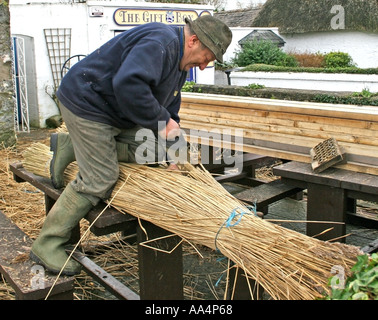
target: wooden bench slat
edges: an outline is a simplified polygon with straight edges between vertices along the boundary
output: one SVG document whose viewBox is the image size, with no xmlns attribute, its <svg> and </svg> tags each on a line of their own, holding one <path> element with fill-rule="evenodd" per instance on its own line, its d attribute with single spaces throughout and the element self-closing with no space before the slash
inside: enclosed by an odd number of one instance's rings
<svg viewBox="0 0 378 320">
<path fill-rule="evenodd" d="M 378 195 L 378 177 L 375 175 L 350 171 L 336 168 L 329 168 L 325 171 L 319 174 L 313 172 L 310 165 L 305 163 L 291 161 L 281 165 L 275 166 L 273 170 L 273 173 L 278 176 L 283 176 L 288 179 L 299 180 L 312 183 L 324 184 L 330 186 L 353 191 L 356 191 Z"/>
<path fill-rule="evenodd" d="M 54 282 L 56 277 L 47 273 L 33 273 L 37 265 L 29 259 L 29 254 L 32 240 L 7 217 L 0 210 L 0 272 L 15 291 L 16 295 L 16 299 L 25 300 L 33 300 L 44 299 L 47 295 Z M 55 285 L 50 295 L 51 298 L 57 297 L 71 299 L 73 298 L 73 287 L 74 277 L 61 276 Z M 38 280 L 41 286 L 36 284 L 33 280 Z"/>
<path fill-rule="evenodd" d="M 248 167 L 262 161 L 271 158 L 269 157 L 251 153 L 244 153 L 243 156 L 243 167 Z M 209 171 L 211 171 L 215 169 L 218 170 L 223 169 L 227 167 L 231 167 L 235 164 L 234 163 L 228 164 L 225 162 L 223 158 L 217 163 L 203 164 L 204 167 Z M 231 157 L 231 161 L 235 158 Z"/>
<path fill-rule="evenodd" d="M 292 187 L 287 185 L 282 182 L 278 179 L 268 183 L 259 185 L 259 186 L 245 190 L 241 192 L 234 194 L 235 197 L 240 200 L 247 203 L 252 204 L 256 203 L 257 207 L 263 208 L 270 204 L 274 202 L 295 194 L 302 191 L 302 188 Z"/>
<path fill-rule="evenodd" d="M 110 207 L 106 209 L 97 220 L 98 215 L 102 212 L 106 205 L 101 202 L 97 206 L 90 210 L 85 218 L 91 223 L 97 219 L 92 228 L 92 230 L 97 236 L 119 231 L 124 231 L 129 225 L 134 226 L 136 225 L 136 218 L 130 215 L 122 213 L 115 209 Z M 43 192 L 47 196 L 55 201 L 59 198 L 61 191 L 53 187 L 50 179 L 35 175 L 24 169 L 21 163 L 17 163 L 13 164 L 10 164 L 10 170 L 12 171 L 18 182 L 28 182 Z"/>
</svg>

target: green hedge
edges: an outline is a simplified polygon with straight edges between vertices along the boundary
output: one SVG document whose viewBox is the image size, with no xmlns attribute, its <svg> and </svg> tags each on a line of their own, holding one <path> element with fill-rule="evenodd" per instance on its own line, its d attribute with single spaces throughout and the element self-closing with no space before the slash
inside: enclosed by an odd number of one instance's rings
<svg viewBox="0 0 378 320">
<path fill-rule="evenodd" d="M 349 96 L 340 97 L 338 96 L 334 96 L 330 94 L 318 94 L 313 97 L 312 101 L 314 102 L 327 103 L 338 104 L 359 105 L 367 105 L 378 106 L 378 98 L 375 96 L 370 97 L 356 96 L 353 93 Z"/>
<path fill-rule="evenodd" d="M 308 90 L 303 90 L 272 88 L 266 88 L 263 86 L 256 84 L 252 84 L 248 86 L 231 86 L 227 85 L 223 86 L 196 84 L 193 82 L 188 82 L 185 86 L 182 91 L 187 92 L 205 93 L 237 96 L 250 97 L 255 97 L 269 99 L 275 99 L 299 101 L 303 101 L 338 104 L 359 105 L 378 106 L 378 93 L 373 93 L 368 90 L 364 90 L 361 92 L 334 94 L 330 92 L 315 93 Z"/>
<path fill-rule="evenodd" d="M 378 68 L 365 68 L 365 69 L 353 67 L 339 68 L 316 68 L 310 67 L 312 68 L 296 67 L 286 67 L 270 65 L 258 64 L 254 64 L 243 68 L 239 71 L 265 72 L 295 72 L 318 73 L 337 73 L 360 74 L 378 74 Z"/>
</svg>

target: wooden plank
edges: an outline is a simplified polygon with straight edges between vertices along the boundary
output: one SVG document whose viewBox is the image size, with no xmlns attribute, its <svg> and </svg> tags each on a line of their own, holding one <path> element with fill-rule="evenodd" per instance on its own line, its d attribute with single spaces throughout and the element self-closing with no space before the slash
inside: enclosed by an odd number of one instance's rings
<svg viewBox="0 0 378 320">
<path fill-rule="evenodd" d="M 193 143 L 198 143 L 205 144 L 210 146 L 217 147 L 222 146 L 223 148 L 227 148 L 243 152 L 253 153 L 267 156 L 269 157 L 283 159 L 291 161 L 296 161 L 306 163 L 311 163 L 311 158 L 309 154 L 307 155 L 299 153 L 291 152 L 253 145 L 240 144 L 233 142 L 224 141 L 210 138 L 193 135 L 187 135 L 187 141 Z M 348 162 L 347 164 L 336 165 L 335 168 L 353 171 L 367 174 L 378 175 L 378 167 L 365 165 L 364 164 Z"/>
<path fill-rule="evenodd" d="M 272 169 L 274 174 L 281 177 L 313 183 L 322 184 L 337 188 L 340 188 L 353 191 L 357 191 L 375 195 L 378 201 L 378 176 L 367 174 L 334 168 L 329 168 L 325 171 L 319 174 L 313 172 L 309 164 L 294 162 L 288 162 L 284 164 L 276 166 Z"/>
<path fill-rule="evenodd" d="M 284 151 L 297 153 L 308 157 L 310 153 L 310 149 L 324 140 L 306 137 L 301 137 L 299 133 L 296 135 L 289 135 L 274 133 L 269 133 L 253 130 L 244 130 L 240 133 L 244 134 L 243 139 L 245 146 L 252 145 L 262 147 L 267 149 Z M 373 156 L 376 147 L 366 146 L 355 144 L 339 143 L 345 152 L 345 157 L 348 161 L 355 162 L 359 161 L 363 165 L 370 165 L 373 167 L 378 167 L 378 157 Z M 230 127 L 218 125 L 211 125 L 206 123 L 190 122 L 184 120 L 181 123 L 181 128 L 184 129 L 187 135 L 193 135 L 187 139 L 195 143 L 195 137 L 197 136 L 197 132 L 201 133 L 202 130 L 208 131 L 201 135 L 205 138 L 206 134 L 211 138 L 219 136 L 223 131 L 232 133 L 234 132 L 239 134 L 239 132 Z M 233 136 L 222 135 L 223 143 L 226 143 L 231 140 Z M 218 140 L 219 145 L 222 146 L 222 141 Z M 294 158 L 289 158 L 286 160 L 297 160 Z M 252 151 L 245 149 L 244 151 L 253 152 Z M 214 133 L 214 135 L 210 135 L 210 133 Z M 266 155 L 271 156 L 271 154 L 267 154 Z M 244 150 L 239 148 L 238 150 Z"/>
<path fill-rule="evenodd" d="M 301 130 L 293 130 L 282 133 L 276 130 L 278 128 L 267 128 L 265 131 L 264 128 L 259 129 L 254 127 L 250 128 L 246 127 L 244 123 L 239 128 L 238 123 L 221 124 L 217 123 L 211 123 L 196 121 L 195 120 L 189 121 L 183 119 L 181 122 L 181 128 L 186 130 L 187 134 L 191 134 L 190 130 L 194 131 L 207 130 L 208 133 L 215 133 L 229 132 L 235 136 L 240 136 L 242 134 L 245 139 L 249 139 L 281 143 L 301 147 L 306 147 L 306 153 L 309 153 L 310 149 L 326 139 L 333 137 L 327 134 L 323 135 L 318 135 L 315 137 L 307 136 L 303 136 Z M 338 140 L 339 145 L 343 148 L 344 152 L 353 155 L 363 156 L 378 159 L 374 151 L 376 151 L 378 146 L 374 146 L 375 142 L 370 145 L 365 145 L 358 143 L 339 142 Z M 351 138 L 350 140 L 356 140 L 356 138 Z M 374 140 L 371 136 L 369 140 Z"/>
<path fill-rule="evenodd" d="M 303 102 L 280 100 L 265 99 L 259 98 L 239 97 L 223 95 L 207 94 L 182 93 L 182 102 L 201 103 L 233 107 L 252 108 L 262 110 L 270 110 L 303 114 L 336 117 L 343 119 L 353 119 L 371 121 L 378 121 L 378 111 L 376 107 L 371 106 L 360 106 L 357 108 L 354 106 L 307 102 Z"/>
<path fill-rule="evenodd" d="M 119 231 L 129 230 L 132 234 L 136 232 L 136 218 L 125 213 L 122 213 L 111 207 L 106 209 L 98 219 L 98 216 L 103 210 L 106 204 L 100 202 L 99 204 L 89 211 L 85 218 L 91 223 L 96 220 L 95 224 L 94 224 L 91 229 L 97 236 Z M 10 169 L 17 178 L 19 182 L 28 182 L 40 190 L 45 194 L 45 199 L 47 196 L 48 203 L 47 207 L 50 207 L 59 197 L 62 191 L 54 188 L 50 179 L 35 175 L 27 171 L 23 168 L 22 163 L 14 163 L 10 165 Z"/>
<path fill-rule="evenodd" d="M 351 128 L 357 130 L 357 134 L 368 135 L 371 130 L 375 136 L 378 130 L 378 122 L 347 119 L 342 119 L 334 117 L 323 117 L 311 115 L 294 114 L 287 112 L 264 111 L 238 108 L 214 106 L 210 105 L 192 104 L 187 102 L 182 104 L 180 111 L 180 115 L 190 115 L 197 114 L 201 116 L 205 116 L 229 119 L 237 119 L 249 122 L 254 122 L 263 124 L 287 126 L 302 128 L 307 128 L 315 130 L 321 130 L 333 132 L 342 132 L 349 133 Z"/>
<path fill-rule="evenodd" d="M 57 276 L 52 275 L 45 271 L 43 267 L 37 265 L 29 259 L 29 254 L 32 243 L 32 240 L 8 218 L 0 211 L 0 272 L 15 291 L 16 295 L 16 299 L 23 300 L 34 300 L 45 299 Z M 50 295 L 50 300 L 59 296 L 60 299 L 73 299 L 73 287 L 74 277 L 61 276 L 55 285 Z"/>
<path fill-rule="evenodd" d="M 242 131 L 254 131 L 252 132 L 260 131 L 264 133 L 275 133 L 279 134 L 292 135 L 303 138 L 304 137 L 315 138 L 320 140 L 324 140 L 332 137 L 336 139 L 339 143 L 344 142 L 351 144 L 356 143 L 371 146 L 378 146 L 378 139 L 378 131 L 366 130 L 358 132 L 349 128 L 326 126 L 310 129 L 303 124 L 301 127 L 292 125 L 293 126 L 286 126 L 275 124 L 259 123 L 256 121 L 248 121 L 240 118 L 236 119 L 217 117 L 208 115 L 204 116 L 197 114 L 189 114 L 180 114 L 182 126 L 187 122 L 192 122 L 210 124 L 214 126 L 221 126 L 244 129 Z M 331 131 L 326 130 L 331 128 Z"/>
<path fill-rule="evenodd" d="M 310 155 L 304 155 L 299 153 L 275 150 L 265 147 L 249 145 L 241 144 L 233 142 L 223 141 L 225 140 L 211 139 L 206 137 L 194 135 L 189 135 L 185 138 L 187 138 L 188 142 L 195 143 L 199 143 L 209 145 L 215 147 L 223 146 L 223 148 L 227 148 L 243 152 L 253 153 L 281 159 L 293 160 L 307 162 L 311 162 Z"/>
<path fill-rule="evenodd" d="M 261 154 L 282 159 L 300 161 L 306 163 L 310 161 L 308 155 L 310 149 L 324 140 L 332 137 L 337 140 L 344 153 L 347 163 L 339 164 L 335 167 L 353 171 L 378 175 L 378 156 L 377 152 L 378 142 L 378 109 L 370 106 L 353 106 L 286 101 L 214 95 L 192 94 L 185 94 L 182 100 L 182 128 L 197 130 L 203 129 L 210 131 L 216 130 L 239 129 L 244 138 L 243 143 L 228 143 L 236 150 Z"/>
<path fill-rule="evenodd" d="M 310 149 L 322 141 L 332 137 L 336 139 L 345 153 L 346 164 L 339 164 L 338 167 L 358 172 L 378 174 L 378 159 L 375 148 L 378 146 L 377 131 L 372 130 L 372 127 L 378 127 L 378 123 L 374 119 L 377 109 L 346 106 L 343 112 L 352 112 L 352 107 L 355 112 L 369 114 L 373 115 L 367 120 L 363 115 L 362 120 L 357 116 L 353 118 L 345 117 L 339 113 L 340 106 L 320 104 L 322 111 L 328 110 L 326 116 L 318 114 L 316 110 L 310 114 L 308 110 L 303 114 L 295 112 L 302 112 L 303 104 L 289 102 L 291 106 L 284 111 L 279 110 L 276 114 L 307 117 L 309 124 L 306 128 L 306 122 L 299 122 L 287 117 L 284 123 L 270 124 L 263 121 L 272 121 L 272 112 L 276 112 L 277 103 L 281 103 L 286 107 L 286 101 L 275 101 L 273 111 L 268 108 L 260 109 L 261 116 L 256 118 L 262 121 L 261 123 L 251 122 L 248 114 L 244 115 L 239 119 L 240 114 L 233 115 L 228 109 L 250 111 L 257 112 L 253 101 L 239 97 L 224 96 L 220 100 L 218 95 L 189 95 L 191 99 L 183 100 L 182 128 L 197 130 L 204 129 L 210 131 L 240 128 L 245 139 L 252 139 L 248 141 L 244 141 L 244 145 L 249 145 L 249 149 L 238 146 L 238 150 L 262 154 L 262 147 L 271 151 L 264 154 L 273 157 L 280 157 L 279 154 L 286 153 L 283 159 L 308 162 L 308 156 L 303 160 L 303 155 L 307 156 Z M 213 107 L 213 117 L 206 115 L 205 110 L 196 110 L 195 116 L 185 113 L 185 105 L 202 104 L 206 108 Z M 318 121 L 332 119 L 333 125 L 321 123 L 311 126 L 314 122 L 314 113 Z M 345 126 L 345 122 L 359 124 L 360 128 L 353 130 Z M 219 104 L 226 115 L 219 112 Z M 267 105 L 272 105 L 272 101 L 265 101 Z M 267 99 L 259 99 L 258 103 Z M 299 109 L 294 112 L 296 105 Z M 297 158 L 295 154 L 302 156 Z M 256 150 L 257 146 L 260 151 Z"/>
<path fill-rule="evenodd" d="M 243 167 L 249 167 L 257 163 L 259 163 L 263 161 L 263 160 L 267 160 L 269 157 L 257 154 L 250 153 L 246 153 L 242 155 L 242 159 L 241 162 Z M 207 163 L 209 164 L 202 163 L 205 168 L 209 171 L 211 171 L 215 169 L 223 169 L 227 167 L 232 167 L 234 163 L 232 162 L 233 158 L 232 156 L 227 163 L 223 161 L 223 157 L 219 162 L 220 163 Z"/>
<path fill-rule="evenodd" d="M 264 207 L 272 203 L 302 191 L 302 188 L 293 187 L 283 183 L 280 179 L 252 188 L 250 188 L 241 192 L 234 194 L 235 197 L 240 200 L 249 204 L 256 202 L 258 207 Z"/>
</svg>

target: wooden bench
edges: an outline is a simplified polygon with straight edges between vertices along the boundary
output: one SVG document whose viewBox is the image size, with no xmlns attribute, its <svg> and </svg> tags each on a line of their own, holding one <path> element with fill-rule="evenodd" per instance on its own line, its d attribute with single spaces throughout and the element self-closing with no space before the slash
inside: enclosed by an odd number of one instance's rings
<svg viewBox="0 0 378 320">
<path fill-rule="evenodd" d="M 367 201 L 378 202 L 378 176 L 341 169 L 335 168 L 330 168 L 320 173 L 313 172 L 310 164 L 292 161 L 273 168 L 273 173 L 281 178 L 282 182 L 290 186 L 307 189 L 307 220 L 330 222 L 321 224 L 311 223 L 307 224 L 306 234 L 310 236 L 315 236 L 324 241 L 342 237 L 339 241 L 345 241 L 346 223 L 358 224 L 364 222 L 365 226 L 372 228 L 378 228 L 378 218 L 373 215 L 369 217 L 359 215 L 356 211 L 356 200 L 359 199 Z M 323 234 L 323 231 L 332 227 L 333 229 Z M 331 222 L 337 222 L 340 224 L 334 224 Z"/>
<path fill-rule="evenodd" d="M 268 208 L 269 204 L 271 204 L 284 198 L 300 194 L 303 189 L 295 187 L 285 184 L 279 179 L 251 188 L 245 190 L 235 194 L 234 195 L 236 198 L 251 205 L 256 205 L 256 209 L 264 213 L 264 215 L 268 214 Z"/>
<path fill-rule="evenodd" d="M 73 299 L 74 277 L 61 276 L 54 286 L 56 277 L 44 272 L 43 267 L 36 264 L 29 259 L 30 248 L 32 243 L 31 239 L 8 218 L 0 210 L 0 272 L 4 277 L 9 285 L 14 289 L 16 300 L 36 300 L 45 299 L 53 285 L 53 290 L 49 295 L 49 299 Z"/>
<path fill-rule="evenodd" d="M 145 299 L 183 299 L 183 281 L 182 258 L 182 249 L 181 244 L 177 246 L 176 250 L 169 255 L 172 260 L 167 268 L 166 258 L 166 254 L 144 246 L 138 245 L 138 252 L 140 296 L 136 294 L 81 253 L 75 253 L 72 257 L 82 264 L 83 269 L 110 292 L 120 299 L 134 300 Z M 102 235 L 120 231 L 127 235 L 136 235 L 138 243 L 143 243 L 145 240 L 144 232 L 142 232 L 136 218 L 130 215 L 120 212 L 113 208 L 108 207 L 101 215 L 92 226 L 91 231 L 96 235 Z M 50 179 L 37 176 L 25 170 L 20 163 L 10 164 L 10 170 L 14 175 L 14 179 L 19 182 L 28 182 L 43 192 L 45 197 L 46 214 L 50 210 L 53 205 L 60 195 L 60 190 L 55 189 L 52 185 Z M 148 228 L 148 234 L 152 239 L 159 236 L 170 234 L 166 231 L 142 220 L 144 230 Z M 92 224 L 105 207 L 105 203 L 101 203 L 89 212 L 85 218 Z M 178 236 L 172 236 L 165 240 L 165 246 L 171 246 L 171 242 L 177 243 Z M 77 226 L 76 233 L 70 242 L 75 244 L 80 238 L 80 234 L 79 229 Z"/>
</svg>

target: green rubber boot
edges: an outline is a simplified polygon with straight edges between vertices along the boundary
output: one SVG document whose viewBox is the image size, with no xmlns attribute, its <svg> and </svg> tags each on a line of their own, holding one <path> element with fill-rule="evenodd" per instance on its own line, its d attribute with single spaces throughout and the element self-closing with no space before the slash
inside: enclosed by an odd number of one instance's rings
<svg viewBox="0 0 378 320">
<path fill-rule="evenodd" d="M 53 186 L 57 189 L 64 187 L 64 171 L 71 162 L 75 161 L 75 156 L 73 146 L 70 137 L 68 133 L 55 133 L 51 135 L 50 142 L 50 151 L 53 151 L 53 157 L 50 163 L 50 170 L 51 178 Z"/>
<path fill-rule="evenodd" d="M 70 137 L 68 133 L 52 133 L 50 140 L 50 149 L 53 153 L 53 157 L 50 163 L 50 173 L 53 186 L 57 189 L 63 188 L 65 184 L 64 179 L 64 172 L 69 164 L 76 160 L 72 143 Z M 117 153 L 117 157 L 118 161 L 123 162 L 128 162 L 128 144 L 117 142 L 116 145 Z"/>
<path fill-rule="evenodd" d="M 30 258 L 37 263 L 42 265 L 49 271 L 55 273 L 59 273 L 66 262 L 68 258 L 64 245 L 68 242 L 71 236 L 72 230 L 87 213 L 92 208 L 92 204 L 87 198 L 77 193 L 69 183 L 50 211 L 47 216 L 39 236 L 33 243 L 30 254 Z M 70 259 L 62 271 L 62 274 L 71 276 L 80 273 L 81 267 L 79 263 Z"/>
</svg>

